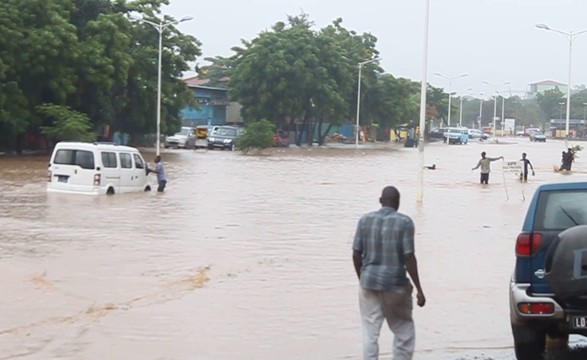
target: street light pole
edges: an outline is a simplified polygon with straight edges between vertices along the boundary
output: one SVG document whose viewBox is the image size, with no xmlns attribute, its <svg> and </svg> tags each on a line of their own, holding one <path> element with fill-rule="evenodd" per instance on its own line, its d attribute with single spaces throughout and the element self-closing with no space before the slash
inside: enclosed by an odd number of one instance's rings
<svg viewBox="0 0 587 360">
<path fill-rule="evenodd" d="M 164 30 L 168 27 L 182 22 L 191 20 L 192 17 L 187 16 L 179 20 L 165 22 L 165 21 L 157 22 L 159 23 L 144 19 L 139 19 L 142 21 L 154 27 L 159 33 L 158 56 L 158 69 L 157 92 L 157 105 L 156 140 L 156 155 L 160 155 L 160 133 L 161 111 L 161 104 L 162 70 L 162 48 L 163 34 Z"/>
<path fill-rule="evenodd" d="M 572 66 L 572 48 L 573 40 L 580 35 L 587 32 L 587 29 L 575 33 L 572 31 L 566 32 L 559 30 L 550 28 L 550 27 L 544 24 L 537 24 L 536 27 L 540 29 L 551 31 L 558 33 L 564 36 L 568 39 L 569 43 L 568 73 L 567 95 L 566 104 L 566 109 L 567 111 L 566 116 L 565 137 L 568 137 L 569 133 L 570 123 L 570 108 L 571 88 Z"/>
<path fill-rule="evenodd" d="M 357 96 L 357 108 L 356 119 L 355 142 L 355 149 L 359 148 L 358 147 L 359 135 L 359 129 L 360 109 L 361 89 L 361 85 L 362 67 L 363 65 L 379 60 L 381 60 L 381 58 L 374 58 L 369 60 L 361 62 L 358 63 L 359 73 L 358 73 Z"/>
<path fill-rule="evenodd" d="M 457 79 L 460 78 L 468 76 L 468 74 L 462 74 L 457 76 L 451 77 L 449 77 L 437 72 L 435 75 L 446 79 L 449 80 L 449 88 L 448 109 L 448 116 L 447 123 L 448 127 L 450 127 L 451 119 L 451 110 L 452 90 L 452 81 Z"/>
<path fill-rule="evenodd" d="M 483 97 L 482 99 L 483 93 L 480 93 L 481 98 L 480 99 L 479 117 L 478 121 L 479 127 L 479 131 L 481 128 L 482 117 L 483 103 Z"/>
<path fill-rule="evenodd" d="M 423 175 L 424 163 L 425 125 L 427 92 L 428 54 L 429 26 L 429 18 L 430 0 L 425 0 L 424 29 L 423 54 L 421 84 L 420 107 L 419 130 L 420 134 L 418 144 L 419 158 L 418 181 L 418 185 L 416 201 L 419 203 L 423 203 L 424 173 Z"/>
<path fill-rule="evenodd" d="M 499 87 L 500 85 L 495 85 L 490 83 L 486 81 L 481 82 L 488 86 L 493 87 L 495 88 L 494 105 L 493 125 L 492 128 L 492 137 L 496 138 L 495 137 L 496 122 L 497 116 L 497 102 L 499 94 Z M 506 82 L 501 85 L 508 85 L 510 84 L 510 82 Z M 503 123 L 503 118 L 502 121 Z"/>
</svg>

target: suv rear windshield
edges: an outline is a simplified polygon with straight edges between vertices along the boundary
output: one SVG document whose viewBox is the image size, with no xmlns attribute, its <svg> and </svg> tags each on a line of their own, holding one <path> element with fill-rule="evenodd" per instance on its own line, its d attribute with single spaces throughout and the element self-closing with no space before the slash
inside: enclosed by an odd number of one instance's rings
<svg viewBox="0 0 587 360">
<path fill-rule="evenodd" d="M 567 191 L 547 191 L 541 194 L 539 199 L 535 222 L 535 230 L 562 230 L 577 225 L 587 225 L 587 191 L 583 190 L 571 190 Z"/>
<path fill-rule="evenodd" d="M 53 162 L 56 164 L 65 165 L 76 165 L 82 168 L 87 169 L 95 169 L 94 155 L 91 151 L 77 150 L 61 149 L 56 152 Z"/>
</svg>

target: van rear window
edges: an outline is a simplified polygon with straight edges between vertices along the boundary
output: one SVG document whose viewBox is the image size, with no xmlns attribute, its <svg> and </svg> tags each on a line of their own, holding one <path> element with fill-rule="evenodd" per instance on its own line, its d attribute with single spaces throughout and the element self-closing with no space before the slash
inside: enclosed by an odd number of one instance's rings
<svg viewBox="0 0 587 360">
<path fill-rule="evenodd" d="M 101 156 L 103 165 L 106 168 L 116 168 L 118 167 L 116 153 L 112 152 L 101 152 Z"/>
<path fill-rule="evenodd" d="M 66 165 L 76 165 L 82 168 L 87 169 L 94 169 L 95 167 L 94 156 L 92 152 L 88 151 L 81 150 L 59 149 L 55 155 L 54 162 L 55 164 Z"/>
</svg>

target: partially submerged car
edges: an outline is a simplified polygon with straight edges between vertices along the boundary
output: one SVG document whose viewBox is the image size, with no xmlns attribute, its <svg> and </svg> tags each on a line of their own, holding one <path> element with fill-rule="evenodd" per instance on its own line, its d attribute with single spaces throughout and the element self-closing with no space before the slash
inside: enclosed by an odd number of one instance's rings
<svg viewBox="0 0 587 360">
<path fill-rule="evenodd" d="M 141 154 L 136 148 L 106 143 L 64 142 L 59 142 L 55 147 L 48 166 L 47 192 L 54 193 L 87 194 L 93 195 L 104 194 L 110 195 L 119 193 L 151 191 L 148 175 L 148 167 Z"/>
<path fill-rule="evenodd" d="M 509 289 L 510 307 L 510 317 L 517 360 L 529 360 L 542 359 L 545 351 L 546 337 L 568 341 L 569 334 L 577 334 L 587 336 L 587 182 L 545 184 L 538 187 L 531 201 L 520 233 L 517 238 L 515 248 L 516 262 Z"/>
</svg>

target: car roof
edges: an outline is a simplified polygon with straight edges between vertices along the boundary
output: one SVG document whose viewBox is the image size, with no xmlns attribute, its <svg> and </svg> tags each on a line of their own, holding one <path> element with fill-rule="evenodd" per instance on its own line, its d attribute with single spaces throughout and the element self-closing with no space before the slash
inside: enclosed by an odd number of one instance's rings
<svg viewBox="0 0 587 360">
<path fill-rule="evenodd" d="M 562 183 L 553 183 L 540 185 L 537 189 L 537 191 L 545 191 L 568 190 L 580 190 L 587 189 L 587 182 L 566 182 Z"/>
<path fill-rule="evenodd" d="M 115 143 L 95 142 L 91 143 L 87 142 L 74 142 L 62 141 L 56 144 L 55 149 L 69 149 L 74 150 L 78 149 L 85 150 L 95 150 L 93 149 L 102 150 L 119 150 L 133 152 L 138 152 L 138 149 L 128 146 L 113 144 Z"/>
</svg>

